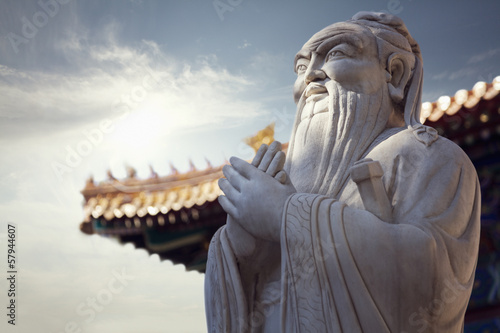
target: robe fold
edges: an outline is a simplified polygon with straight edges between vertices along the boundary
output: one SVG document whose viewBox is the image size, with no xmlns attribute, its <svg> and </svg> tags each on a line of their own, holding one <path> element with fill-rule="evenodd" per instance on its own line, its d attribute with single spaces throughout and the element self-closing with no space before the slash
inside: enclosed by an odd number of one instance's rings
<svg viewBox="0 0 500 333">
<path fill-rule="evenodd" d="M 206 307 L 209 332 L 397 332 L 463 332 L 463 320 L 473 284 L 479 244 L 480 212 L 480 190 L 476 172 L 471 162 L 460 148 L 448 140 L 441 137 L 429 147 L 419 143 L 409 130 L 403 130 L 372 148 L 363 156 L 380 162 L 384 171 L 383 182 L 393 209 L 393 224 L 382 221 L 364 208 L 356 185 L 350 178 L 344 185 L 338 198 L 308 193 L 298 193 L 289 197 L 284 208 L 281 233 L 280 283 L 258 274 L 262 267 L 253 267 L 255 279 L 245 279 L 248 284 L 244 286 L 240 274 L 244 262 L 239 262 L 233 251 L 237 241 L 228 239 L 224 226 L 217 232 L 211 243 L 206 275 Z"/>
</svg>

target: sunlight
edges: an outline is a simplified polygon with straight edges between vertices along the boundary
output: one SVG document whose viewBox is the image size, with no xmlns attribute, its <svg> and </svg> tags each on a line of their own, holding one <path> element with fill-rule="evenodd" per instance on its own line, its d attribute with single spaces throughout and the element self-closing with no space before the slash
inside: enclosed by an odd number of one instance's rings
<svg viewBox="0 0 500 333">
<path fill-rule="evenodd" d="M 111 134 L 110 138 L 114 144 L 131 148 L 147 149 L 159 139 L 169 133 L 172 129 L 171 124 L 166 118 L 166 112 L 159 107 L 149 103 L 142 108 L 134 111 L 125 116 L 115 124 L 115 128 Z"/>
</svg>

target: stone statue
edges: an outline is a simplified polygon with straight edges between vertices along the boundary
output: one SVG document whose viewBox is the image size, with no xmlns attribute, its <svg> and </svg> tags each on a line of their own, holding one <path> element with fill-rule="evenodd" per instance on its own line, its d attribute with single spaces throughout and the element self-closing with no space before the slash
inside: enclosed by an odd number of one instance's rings
<svg viewBox="0 0 500 333">
<path fill-rule="evenodd" d="M 463 151 L 453 143 L 437 135 L 435 130 L 419 123 L 423 71 L 420 50 L 400 18 L 388 14 L 360 12 L 350 20 L 328 26 L 311 37 L 295 57 L 296 80 L 294 90 L 297 113 L 286 158 L 278 142 L 262 146 L 251 164 L 234 157 L 223 170 L 225 177 L 219 184 L 225 195 L 218 199 L 228 215 L 227 225 L 216 232 L 210 246 L 205 285 L 208 332 L 462 332 L 465 312 L 473 285 L 479 242 L 480 220 L 480 189 L 475 169 Z"/>
</svg>

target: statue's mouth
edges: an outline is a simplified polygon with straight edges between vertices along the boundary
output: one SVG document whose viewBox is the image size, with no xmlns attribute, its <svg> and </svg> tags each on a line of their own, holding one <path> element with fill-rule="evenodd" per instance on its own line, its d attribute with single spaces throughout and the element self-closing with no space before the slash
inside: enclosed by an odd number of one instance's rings
<svg viewBox="0 0 500 333">
<path fill-rule="evenodd" d="M 313 95 L 326 94 L 328 93 L 327 88 L 323 85 L 317 83 L 311 82 L 313 83 L 309 83 L 305 91 L 305 97 L 308 98 Z"/>
</svg>

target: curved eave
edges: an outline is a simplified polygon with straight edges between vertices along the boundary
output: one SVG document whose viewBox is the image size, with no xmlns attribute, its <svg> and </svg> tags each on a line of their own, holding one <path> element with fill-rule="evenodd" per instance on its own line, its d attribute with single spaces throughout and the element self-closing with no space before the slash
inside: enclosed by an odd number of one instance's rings
<svg viewBox="0 0 500 333">
<path fill-rule="evenodd" d="M 500 92 L 500 76 L 497 76 L 492 83 L 481 82 L 477 82 L 474 86 L 472 90 L 468 91 L 464 89 L 457 91 L 454 96 L 442 96 L 435 102 L 426 102 L 422 104 L 421 121 L 423 123 L 427 121 L 431 122 L 435 122 L 445 115 L 452 116 L 464 108 L 467 109 L 473 109 L 481 100 L 490 100 L 496 97 Z"/>
</svg>

